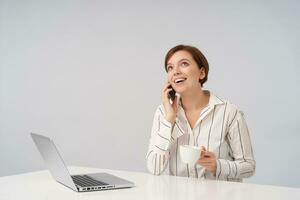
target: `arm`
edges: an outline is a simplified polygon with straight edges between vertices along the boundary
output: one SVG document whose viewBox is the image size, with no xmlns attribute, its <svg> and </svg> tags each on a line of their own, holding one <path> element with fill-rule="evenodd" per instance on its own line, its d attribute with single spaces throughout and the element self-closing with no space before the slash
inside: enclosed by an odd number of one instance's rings
<svg viewBox="0 0 300 200">
<path fill-rule="evenodd" d="M 227 160 L 223 159 L 217 159 L 216 179 L 226 180 L 228 178 L 239 179 L 246 178 L 251 176 L 255 173 L 256 163 L 254 157 L 249 133 L 247 125 L 242 112 L 238 110 L 235 117 L 229 126 L 229 130 L 227 136 L 228 143 L 231 150 L 232 156 L 234 160 L 232 161 Z"/>
<path fill-rule="evenodd" d="M 155 113 L 151 133 L 150 141 L 146 158 L 147 163 L 147 167 L 150 173 L 154 174 L 155 175 L 160 175 L 165 169 L 168 163 L 169 159 L 169 148 L 171 141 L 172 124 L 166 120 L 163 113 L 163 109 L 159 106 Z"/>
</svg>

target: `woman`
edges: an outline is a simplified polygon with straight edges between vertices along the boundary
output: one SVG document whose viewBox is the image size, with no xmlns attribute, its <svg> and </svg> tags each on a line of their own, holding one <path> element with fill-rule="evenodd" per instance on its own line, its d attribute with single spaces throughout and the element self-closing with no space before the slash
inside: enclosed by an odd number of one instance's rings
<svg viewBox="0 0 300 200">
<path fill-rule="evenodd" d="M 249 132 L 242 112 L 234 105 L 226 101 L 219 98 L 209 91 L 202 89 L 203 85 L 207 80 L 209 68 L 208 62 L 202 53 L 195 47 L 184 45 L 179 45 L 169 50 L 165 58 L 165 69 L 167 72 L 168 81 L 164 87 L 162 93 L 162 104 L 157 109 L 154 117 L 149 147 L 148 152 L 146 157 L 148 170 L 155 175 L 159 175 L 165 171 L 167 167 L 170 175 L 232 181 L 237 181 L 241 182 L 243 178 L 251 177 L 254 173 L 256 164 L 254 158 Z M 203 150 L 195 166 L 190 166 L 180 161 L 179 153 L 179 145 L 189 145 L 202 147 Z M 173 102 L 169 94 L 173 87 L 177 94 Z"/>
</svg>

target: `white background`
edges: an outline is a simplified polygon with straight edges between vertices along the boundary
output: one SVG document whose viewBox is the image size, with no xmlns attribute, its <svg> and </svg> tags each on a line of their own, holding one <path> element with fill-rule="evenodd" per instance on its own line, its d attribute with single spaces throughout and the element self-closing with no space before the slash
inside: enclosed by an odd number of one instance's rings
<svg viewBox="0 0 300 200">
<path fill-rule="evenodd" d="M 8 175 L 43 169 L 45 166 L 29 135 L 30 132 L 40 133 L 53 138 L 66 161 L 70 165 L 76 165 L 139 171 L 146 171 L 145 159 L 154 111 L 160 103 L 161 90 L 166 80 L 163 63 L 166 52 L 176 44 L 189 44 L 198 47 L 206 56 L 210 64 L 209 78 L 205 88 L 237 105 L 245 114 L 250 129 L 257 162 L 257 173 L 246 182 L 300 187 L 299 112 L 299 65 L 300 5 L 299 1 L 183 1 L 179 3 L 172 1 L 69 1 L 0 1 L 0 176 Z"/>
</svg>

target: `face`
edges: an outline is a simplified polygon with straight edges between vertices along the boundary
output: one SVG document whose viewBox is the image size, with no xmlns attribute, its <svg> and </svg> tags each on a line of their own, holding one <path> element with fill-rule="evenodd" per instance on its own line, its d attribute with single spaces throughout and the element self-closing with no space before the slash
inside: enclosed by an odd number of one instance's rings
<svg viewBox="0 0 300 200">
<path fill-rule="evenodd" d="M 173 54 L 169 60 L 167 64 L 168 81 L 170 82 L 175 91 L 179 93 L 183 93 L 189 90 L 201 87 L 199 80 L 204 78 L 205 77 L 205 73 L 204 68 L 199 69 L 199 68 L 197 64 L 190 53 L 186 51 L 182 50 Z"/>
</svg>

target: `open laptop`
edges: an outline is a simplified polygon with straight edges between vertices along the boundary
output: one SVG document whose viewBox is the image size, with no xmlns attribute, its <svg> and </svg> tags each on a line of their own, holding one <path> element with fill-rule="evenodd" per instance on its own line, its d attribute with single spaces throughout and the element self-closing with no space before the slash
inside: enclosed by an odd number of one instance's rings
<svg viewBox="0 0 300 200">
<path fill-rule="evenodd" d="M 135 183 L 120 178 L 107 173 L 99 173 L 89 174 L 73 175 L 71 176 L 67 168 L 54 143 L 50 138 L 40 135 L 34 133 L 30 133 L 32 138 L 43 158 L 50 172 L 55 180 L 60 183 L 78 192 L 98 191 L 101 190 L 115 189 L 133 187 Z"/>
</svg>

